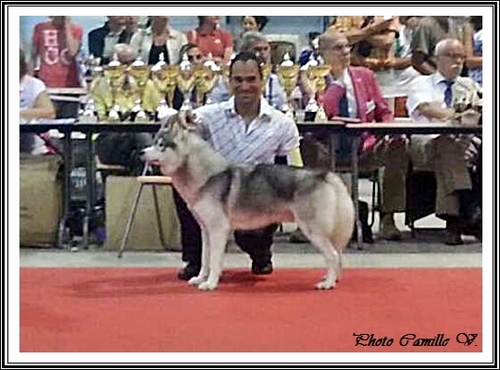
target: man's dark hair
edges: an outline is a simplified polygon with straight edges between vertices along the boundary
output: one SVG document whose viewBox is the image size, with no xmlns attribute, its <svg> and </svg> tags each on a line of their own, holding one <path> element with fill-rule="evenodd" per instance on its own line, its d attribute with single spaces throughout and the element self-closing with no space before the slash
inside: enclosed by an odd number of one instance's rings
<svg viewBox="0 0 500 370">
<path fill-rule="evenodd" d="M 244 51 L 239 53 L 232 59 L 230 66 L 229 75 L 230 77 L 232 74 L 233 66 L 236 62 L 240 61 L 242 62 L 246 62 L 250 60 L 254 60 L 257 64 L 259 69 L 259 74 L 262 80 L 263 74 L 262 70 L 263 60 L 254 53 L 252 52 Z"/>
</svg>

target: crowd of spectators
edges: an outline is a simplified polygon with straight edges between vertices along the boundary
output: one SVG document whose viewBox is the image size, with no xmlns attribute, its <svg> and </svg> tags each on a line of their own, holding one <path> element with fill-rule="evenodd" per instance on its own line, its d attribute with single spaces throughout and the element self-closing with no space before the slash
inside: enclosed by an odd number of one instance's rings
<svg viewBox="0 0 500 370">
<path fill-rule="evenodd" d="M 393 122 L 395 117 L 409 117 L 415 121 L 434 122 L 456 120 L 458 111 L 449 100 L 448 84 L 462 87 L 480 99 L 482 80 L 482 18 L 477 16 L 464 17 L 462 25 L 451 17 L 437 16 L 418 17 L 414 16 L 335 16 L 323 34 L 309 33 L 309 48 L 298 51 L 293 58 L 303 69 L 312 63 L 331 65 L 331 70 L 326 79 L 326 89 L 318 98 L 329 118 L 344 117 L 365 122 Z M 262 66 L 270 66 L 261 77 L 263 100 L 272 108 L 286 112 L 290 97 L 286 95 L 278 73 L 279 66 L 271 66 L 271 46 L 264 31 L 271 20 L 264 16 L 241 16 L 241 31 L 235 36 L 219 25 L 219 16 L 198 16 L 198 25 L 184 32 L 173 29 L 168 16 L 150 16 L 145 24 L 139 25 L 138 16 L 109 16 L 103 25 L 87 32 L 89 52 L 103 67 L 115 62 L 126 66 L 139 62 L 152 67 L 161 63 L 178 66 L 187 60 L 193 65 L 212 61 L 221 68 L 228 67 L 236 52 L 253 53 Z M 472 210 L 470 168 L 472 145 L 480 148 L 480 138 L 458 140 L 442 134 L 439 139 L 431 138 L 431 143 L 419 147 L 416 140 L 398 136 L 379 138 L 364 135 L 360 155 L 370 156 L 373 166 L 385 167 L 385 176 L 382 182 L 381 237 L 392 240 L 401 238 L 394 221 L 394 213 L 404 211 L 405 199 L 405 176 L 409 161 L 422 161 L 436 173 L 438 192 L 436 213 L 448 221 L 448 232 L 445 243 L 455 245 L 461 243 L 461 226 L 464 222 L 477 221 L 477 212 Z M 84 35 L 82 27 L 66 16 L 54 16 L 36 25 L 33 33 L 31 62 L 40 80 L 48 87 L 82 87 L 82 78 L 78 58 Z M 231 77 L 222 75 L 203 102 L 220 103 L 228 100 L 233 95 Z M 97 113 L 103 121 L 107 117 L 114 104 L 108 97 L 97 94 L 97 100 L 102 98 L 101 110 Z M 298 83 L 296 89 L 304 99 L 298 106 L 304 108 L 309 93 Z M 65 117 L 70 113 L 56 104 L 55 111 L 58 118 Z M 183 100 L 177 88 L 174 108 L 178 109 Z M 339 149 L 346 145 L 345 138 L 340 138 Z M 21 75 L 22 89 L 29 80 Z M 457 165 L 449 166 L 450 157 L 458 161 Z M 47 101 L 42 93 L 38 99 L 38 103 Z M 157 97 L 152 105 L 158 104 L 162 97 Z M 411 151 L 418 147 L 420 157 Z M 133 144 L 133 150 L 138 151 L 140 145 Z M 52 115 L 47 106 L 46 116 Z"/>
</svg>

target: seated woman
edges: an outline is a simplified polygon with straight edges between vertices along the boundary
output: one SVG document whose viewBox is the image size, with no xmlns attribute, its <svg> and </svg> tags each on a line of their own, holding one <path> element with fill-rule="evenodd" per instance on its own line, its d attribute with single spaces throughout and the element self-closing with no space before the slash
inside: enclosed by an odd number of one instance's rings
<svg viewBox="0 0 500 370">
<path fill-rule="evenodd" d="M 186 35 L 181 32 L 171 28 L 169 22 L 169 17 L 163 16 L 150 16 L 151 24 L 146 30 L 138 30 L 131 38 L 130 44 L 134 49 L 139 57 L 148 65 L 155 65 L 159 60 L 160 53 L 164 55 L 164 61 L 168 64 L 177 64 L 179 61 L 178 57 L 180 49 L 183 45 L 187 43 Z"/>
<path fill-rule="evenodd" d="M 45 84 L 40 80 L 30 75 L 28 65 L 25 56 L 24 51 L 20 48 L 20 119 L 22 124 L 37 119 L 54 119 L 56 115 L 55 108 L 46 90 Z M 21 134 L 20 149 L 21 153 L 40 154 L 47 154 L 51 152 L 41 137 L 35 134 Z"/>
</svg>

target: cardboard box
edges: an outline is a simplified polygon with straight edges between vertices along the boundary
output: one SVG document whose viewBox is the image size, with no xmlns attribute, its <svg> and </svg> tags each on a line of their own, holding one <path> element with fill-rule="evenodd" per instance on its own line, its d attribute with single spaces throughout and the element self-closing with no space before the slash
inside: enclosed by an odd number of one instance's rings
<svg viewBox="0 0 500 370">
<path fill-rule="evenodd" d="M 57 240 L 58 223 L 63 211 L 63 186 L 62 181 L 57 178 L 58 171 L 60 166 L 61 160 L 58 156 L 43 156 L 21 155 L 20 160 L 20 243 L 21 247 L 54 247 Z"/>
<path fill-rule="evenodd" d="M 180 227 L 173 198 L 171 186 L 160 185 L 156 186 L 166 246 L 161 245 L 155 208 L 152 186 L 146 185 L 143 189 L 133 224 L 131 230 L 126 250 L 166 250 L 177 251 L 181 250 L 180 235 Z M 125 229 L 139 185 L 135 177 L 115 176 L 107 176 L 105 187 L 106 191 L 106 237 L 105 248 L 111 250 L 119 250 Z"/>
</svg>

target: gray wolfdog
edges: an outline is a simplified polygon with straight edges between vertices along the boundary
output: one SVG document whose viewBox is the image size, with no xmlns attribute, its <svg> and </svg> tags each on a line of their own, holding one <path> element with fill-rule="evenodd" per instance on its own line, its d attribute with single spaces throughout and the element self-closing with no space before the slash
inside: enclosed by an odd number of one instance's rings
<svg viewBox="0 0 500 370">
<path fill-rule="evenodd" d="M 342 251 L 347 246 L 352 235 L 355 219 L 354 206 L 347 188 L 338 176 L 331 172 L 292 167 L 284 165 L 248 165 L 231 163 L 214 150 L 209 144 L 188 129 L 193 120 L 191 116 L 180 113 L 170 117 L 157 136 L 154 145 L 143 150 L 144 158 L 148 163 L 158 165 L 164 175 L 171 177 L 173 185 L 187 204 L 202 229 L 202 260 L 200 274 L 190 280 L 188 284 L 197 285 L 200 290 L 212 290 L 217 287 L 222 268 L 222 261 L 230 230 L 250 230 L 260 228 L 275 223 L 295 221 L 316 248 L 322 252 L 327 266 L 327 272 L 323 280 L 316 284 L 316 289 L 332 289 L 339 278 L 342 267 Z"/>
</svg>

